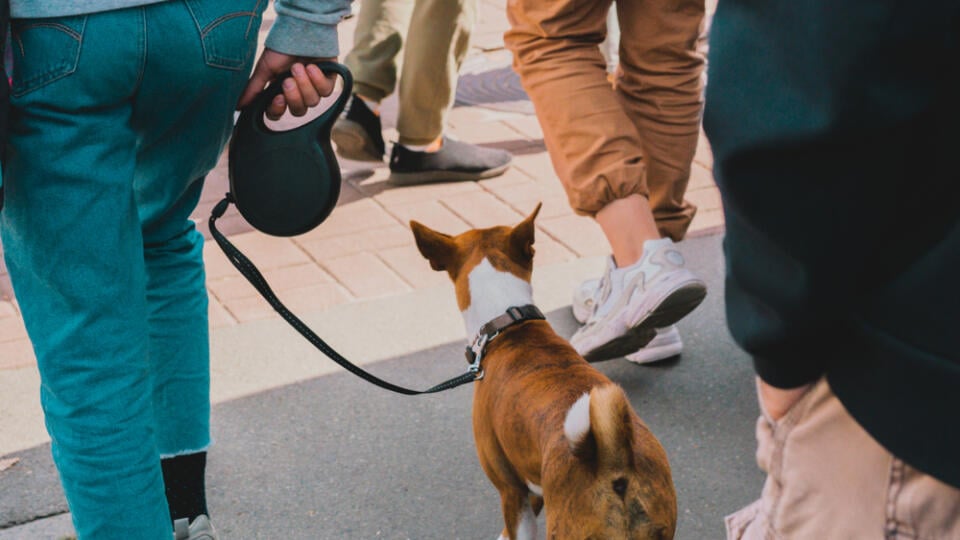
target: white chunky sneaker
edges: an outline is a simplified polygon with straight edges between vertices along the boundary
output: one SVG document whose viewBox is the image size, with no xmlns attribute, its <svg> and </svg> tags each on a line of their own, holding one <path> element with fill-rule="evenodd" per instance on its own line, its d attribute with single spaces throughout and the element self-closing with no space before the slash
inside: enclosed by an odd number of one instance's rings
<svg viewBox="0 0 960 540">
<path fill-rule="evenodd" d="M 656 362 L 677 356 L 683 351 L 683 345 L 679 331 L 675 325 L 671 325 L 666 327 L 657 329 L 655 337 L 646 345 L 637 351 L 625 356 L 627 360 L 637 364 L 647 364 Z"/>
<path fill-rule="evenodd" d="M 670 238 L 645 241 L 643 256 L 636 264 L 623 268 L 616 268 L 611 256 L 605 274 L 600 281 L 599 294 L 593 297 L 593 307 L 585 325 L 571 337 L 570 342 L 588 361 L 595 362 L 624 356 L 636 352 L 656 337 L 658 329 L 671 326 L 698 306 L 706 295 L 706 284 L 684 267 L 683 257 Z M 574 296 L 576 305 L 578 296 L 584 295 L 578 290 Z M 573 308 L 583 314 L 582 308 Z M 675 342 L 680 340 L 677 333 Z"/>
<path fill-rule="evenodd" d="M 209 519 L 206 515 L 200 515 L 191 522 L 186 518 L 175 520 L 174 525 L 174 540 L 217 540 L 217 535 Z"/>
<path fill-rule="evenodd" d="M 682 351 L 683 346 L 678 329 L 674 324 L 666 327 L 657 329 L 656 335 L 648 344 L 637 351 L 627 355 L 625 359 L 638 364 L 653 363 L 679 355 Z M 574 291 L 571 307 L 574 317 L 579 323 L 585 323 L 589 318 L 600 295 L 601 279 L 596 278 L 583 281 Z"/>
</svg>

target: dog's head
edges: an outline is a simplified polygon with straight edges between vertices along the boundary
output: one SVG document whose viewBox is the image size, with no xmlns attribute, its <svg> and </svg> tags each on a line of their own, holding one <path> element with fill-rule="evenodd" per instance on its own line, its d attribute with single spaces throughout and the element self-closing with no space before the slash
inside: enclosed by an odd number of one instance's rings
<svg viewBox="0 0 960 540">
<path fill-rule="evenodd" d="M 618 385 L 608 384 L 593 389 L 578 400 L 567 413 L 563 431 L 573 458 L 545 460 L 543 486 L 550 528 L 547 537 L 583 540 L 667 540 L 674 538 L 677 517 L 676 496 L 666 452 L 651 432 L 633 412 L 626 396 Z"/>
<path fill-rule="evenodd" d="M 420 253 L 427 259 L 434 270 L 447 272 L 455 286 L 458 304 L 461 310 L 469 308 L 471 297 L 471 274 L 478 266 L 487 263 L 498 272 L 509 274 L 529 284 L 532 275 L 535 231 L 534 221 L 541 207 L 539 203 L 531 214 L 514 227 L 500 226 L 483 229 L 473 229 L 454 236 L 435 231 L 416 221 L 409 222 Z"/>
</svg>

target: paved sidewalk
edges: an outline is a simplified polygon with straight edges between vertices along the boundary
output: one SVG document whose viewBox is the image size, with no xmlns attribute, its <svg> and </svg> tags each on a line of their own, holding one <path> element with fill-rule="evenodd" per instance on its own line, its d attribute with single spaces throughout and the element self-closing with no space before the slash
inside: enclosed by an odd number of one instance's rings
<svg viewBox="0 0 960 540">
<path fill-rule="evenodd" d="M 449 115 L 450 133 L 464 141 L 512 150 L 515 164 L 502 177 L 476 182 L 397 187 L 387 184 L 388 166 L 342 161 L 344 182 L 337 209 L 321 227 L 296 238 L 275 238 L 253 231 L 232 208 L 217 225 L 260 267 L 280 298 L 295 312 L 309 311 L 406 292 L 445 282 L 445 277 L 432 271 L 416 250 L 408 225 L 410 218 L 447 233 L 519 221 L 541 200 L 544 206 L 538 219 L 537 260 L 538 267 L 609 253 L 608 244 L 594 220 L 574 215 L 550 163 L 531 105 L 516 102 L 516 92 L 504 91 L 500 102 L 495 92 L 483 87 L 485 102 L 478 105 L 457 105 Z M 253 320 L 276 318 L 275 312 L 236 271 L 211 240 L 206 247 L 211 328 L 222 328 Z M 509 89 L 517 84 L 509 68 L 510 55 L 503 47 L 502 35 L 507 26 L 503 1 L 482 0 L 473 46 L 462 70 L 462 80 L 481 85 L 492 78 Z M 2 258 L 0 258 L 0 370 L 23 368 L 35 363 Z M 691 236 L 716 231 L 723 223 L 719 196 L 712 177 L 712 158 L 705 138 L 701 137 L 687 198 L 700 208 L 691 228 Z M 228 189 L 225 154 L 210 176 L 194 218 L 205 233 L 210 210 Z M 388 138 L 396 139 L 396 97 L 385 101 L 382 115 Z M 355 17 L 341 25 L 341 51 L 349 51 Z"/>
</svg>

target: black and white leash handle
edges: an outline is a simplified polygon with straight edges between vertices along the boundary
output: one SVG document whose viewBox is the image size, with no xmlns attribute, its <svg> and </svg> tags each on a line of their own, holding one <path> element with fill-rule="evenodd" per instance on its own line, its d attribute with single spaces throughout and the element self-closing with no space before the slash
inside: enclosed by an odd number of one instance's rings
<svg viewBox="0 0 960 540">
<path fill-rule="evenodd" d="M 256 266 L 217 230 L 215 223 L 217 219 L 223 216 L 233 199 L 229 193 L 214 208 L 209 219 L 209 227 L 211 234 L 229 260 L 237 269 L 287 322 L 313 345 L 332 360 L 355 375 L 382 388 L 405 395 L 419 395 L 436 393 L 457 387 L 478 380 L 477 370 L 473 365 L 468 372 L 424 390 L 415 390 L 396 385 L 381 379 L 350 362 L 318 336 L 277 298 Z"/>
</svg>

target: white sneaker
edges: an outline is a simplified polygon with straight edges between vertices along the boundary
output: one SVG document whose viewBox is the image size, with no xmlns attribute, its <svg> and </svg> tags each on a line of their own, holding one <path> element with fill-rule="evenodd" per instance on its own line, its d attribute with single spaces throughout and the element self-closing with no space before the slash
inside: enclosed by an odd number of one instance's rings
<svg viewBox="0 0 960 540">
<path fill-rule="evenodd" d="M 571 337 L 570 342 L 588 361 L 595 362 L 624 356 L 637 351 L 656 337 L 657 329 L 671 326 L 698 306 L 706 295 L 706 284 L 684 267 L 683 257 L 669 238 L 645 241 L 643 256 L 636 264 L 623 268 L 616 268 L 611 256 L 606 272 L 600 282 L 599 295 L 593 297 L 593 308 L 584 326 Z M 584 293 L 575 292 L 575 305 L 578 296 Z"/>
<path fill-rule="evenodd" d="M 674 324 L 657 330 L 656 336 L 646 345 L 637 351 L 627 355 L 625 359 L 638 364 L 652 363 L 676 356 L 682 353 L 683 346 L 678 329 Z M 596 278 L 583 281 L 574 291 L 571 307 L 574 317 L 579 323 L 585 323 L 589 318 L 600 295 L 601 279 Z"/>
<path fill-rule="evenodd" d="M 206 515 L 200 515 L 191 522 L 186 518 L 175 520 L 174 525 L 174 540 L 217 540 L 217 535 L 209 519 Z"/>
<path fill-rule="evenodd" d="M 648 364 L 674 357 L 682 353 L 683 345 L 678 329 L 675 325 L 671 325 L 663 328 L 658 328 L 655 337 L 646 345 L 634 353 L 628 354 L 625 358 L 629 361 L 638 364 Z"/>
</svg>

